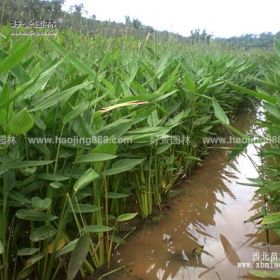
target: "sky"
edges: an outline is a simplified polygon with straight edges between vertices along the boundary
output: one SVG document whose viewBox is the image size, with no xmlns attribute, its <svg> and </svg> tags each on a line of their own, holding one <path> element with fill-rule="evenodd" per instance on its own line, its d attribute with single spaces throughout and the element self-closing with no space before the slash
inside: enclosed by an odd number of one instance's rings
<svg viewBox="0 0 280 280">
<path fill-rule="evenodd" d="M 205 29 L 207 33 L 217 37 L 224 37 L 226 38 L 250 33 L 255 34 L 259 34 L 263 32 L 271 32 L 275 33 L 280 31 L 280 0 L 136 0 L 65 0 L 64 9 L 68 10 L 71 5 L 82 3 L 89 16 L 95 13 L 97 20 L 109 20 L 119 22 L 125 22 L 125 16 L 130 16 L 131 19 L 135 18 L 140 20 L 143 24 L 151 26 L 158 30 L 166 30 L 186 36 L 190 36 L 190 31 L 198 28 L 202 30 Z"/>
</svg>

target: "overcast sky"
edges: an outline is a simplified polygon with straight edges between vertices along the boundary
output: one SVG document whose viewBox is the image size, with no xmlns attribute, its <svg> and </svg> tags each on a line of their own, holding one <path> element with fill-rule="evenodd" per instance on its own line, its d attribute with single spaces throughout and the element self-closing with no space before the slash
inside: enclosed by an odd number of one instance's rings
<svg viewBox="0 0 280 280">
<path fill-rule="evenodd" d="M 143 24 L 151 26 L 159 30 L 166 30 L 189 36 L 191 30 L 198 28 L 205 29 L 209 33 L 217 37 L 229 37 L 249 33 L 258 34 L 264 32 L 276 32 L 280 31 L 280 0 L 136 0 L 65 0 L 65 9 L 67 10 L 72 5 L 82 3 L 90 15 L 95 14 L 98 20 L 108 20 L 120 22 L 124 22 L 126 14 L 132 18 L 138 18 Z"/>
</svg>

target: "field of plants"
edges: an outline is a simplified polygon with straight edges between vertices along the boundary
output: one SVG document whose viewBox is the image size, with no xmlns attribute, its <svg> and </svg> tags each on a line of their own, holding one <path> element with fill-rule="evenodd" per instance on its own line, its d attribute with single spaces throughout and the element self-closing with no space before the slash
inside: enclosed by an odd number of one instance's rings
<svg viewBox="0 0 280 280">
<path fill-rule="evenodd" d="M 260 136 L 265 140 L 259 151 L 259 155 L 262 160 L 262 164 L 258 169 L 260 177 L 256 179 L 251 179 L 250 185 L 256 188 L 256 193 L 263 197 L 263 204 L 256 215 L 250 218 L 250 221 L 253 221 L 260 225 L 260 229 L 264 230 L 266 234 L 266 241 L 269 245 L 270 241 L 269 235 L 271 231 L 275 232 L 279 237 L 280 233 L 280 198 L 279 193 L 280 189 L 280 185 L 279 181 L 280 177 L 280 101 L 279 97 L 280 75 L 280 42 L 275 40 L 275 51 L 276 55 L 273 60 L 269 64 L 269 66 L 265 68 L 264 75 L 261 79 L 256 79 L 257 85 L 255 91 L 233 84 L 231 85 L 241 93 L 259 100 L 265 116 L 259 118 L 257 125 L 263 129 L 263 135 Z M 275 279 L 280 277 L 280 269 L 273 270 L 275 271 L 255 270 L 251 270 L 249 274 L 264 279 Z M 239 147 L 239 152 L 247 146 L 243 144 L 243 147 Z"/>
<path fill-rule="evenodd" d="M 267 112 L 264 124 L 271 135 L 279 135 L 279 121 L 280 117 L 278 92 L 280 85 L 279 58 L 274 54 L 252 51 L 248 52 L 223 49 L 218 45 L 205 46 L 184 44 L 171 41 L 140 40 L 132 37 L 123 38 L 98 36 L 91 38 L 69 31 L 60 32 L 56 38 L 33 37 L 29 39 L 9 37 L 9 29 L 3 28 L 0 35 L 0 127 L 1 133 L 0 178 L 1 182 L 0 201 L 0 279 L 6 280 L 27 278 L 44 280 L 65 279 L 72 280 L 79 275 L 88 276 L 105 266 L 110 267 L 111 254 L 115 246 L 123 243 L 130 230 L 125 223 L 135 218 L 146 218 L 153 214 L 153 209 L 160 208 L 164 198 L 172 190 L 183 174 L 187 174 L 207 153 L 207 148 L 202 137 L 230 134 L 246 137 L 230 124 L 237 111 L 257 98 L 262 99 Z M 264 178 L 254 183 L 260 186 L 259 191 L 269 198 L 272 193 L 275 209 L 279 204 L 279 145 L 263 149 L 263 155 L 268 162 L 264 171 Z M 280 213 L 264 216 L 263 222 L 267 227 L 280 225 Z"/>
</svg>

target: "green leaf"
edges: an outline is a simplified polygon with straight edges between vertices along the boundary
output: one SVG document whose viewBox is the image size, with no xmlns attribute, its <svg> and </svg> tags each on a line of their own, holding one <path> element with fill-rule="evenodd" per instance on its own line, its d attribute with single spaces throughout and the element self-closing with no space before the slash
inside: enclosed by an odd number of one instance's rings
<svg viewBox="0 0 280 280">
<path fill-rule="evenodd" d="M 57 182 L 68 180 L 71 178 L 64 176 L 56 174 L 52 174 L 42 173 L 37 176 L 40 179 L 48 181 Z"/>
<path fill-rule="evenodd" d="M 280 276 L 280 270 L 278 269 L 274 271 L 270 271 L 254 270 L 255 269 L 251 270 L 250 269 L 249 274 L 250 274 L 254 276 L 267 279 L 268 278 L 279 278 Z"/>
<path fill-rule="evenodd" d="M 73 204 L 73 211 L 72 209 L 71 212 L 73 212 L 74 209 L 74 211 L 76 213 L 92 213 L 98 211 L 102 209 L 102 207 L 97 206 L 90 204 Z"/>
<path fill-rule="evenodd" d="M 50 184 L 50 188 L 51 187 L 54 189 L 58 189 L 64 186 L 63 185 L 63 184 L 59 182 L 51 182 Z"/>
<path fill-rule="evenodd" d="M 26 266 L 18 273 L 17 274 L 17 278 L 15 279 L 20 280 L 24 280 L 28 279 L 28 277 L 30 274 L 34 272 L 34 268 L 31 266 Z"/>
<path fill-rule="evenodd" d="M 33 197 L 31 201 L 32 205 L 32 209 L 33 208 L 37 210 L 45 210 L 49 208 L 51 204 L 52 201 L 49 198 L 41 199 L 38 197 Z"/>
<path fill-rule="evenodd" d="M 102 143 L 104 144 L 100 144 L 95 147 L 93 151 L 95 153 L 108 154 L 112 155 L 116 155 L 117 149 L 117 145 L 114 143 Z"/>
<path fill-rule="evenodd" d="M 90 226 L 86 226 L 83 228 L 83 232 L 90 233 L 98 233 L 107 232 L 113 230 L 113 228 L 111 227 L 100 225 L 88 225 Z"/>
<path fill-rule="evenodd" d="M 16 169 L 32 167 L 47 165 L 52 163 L 54 161 L 22 161 L 18 159 L 10 159 L 8 160 L 3 162 L 0 166 L 0 175 L 1 175 L 10 169 Z"/>
<path fill-rule="evenodd" d="M 90 244 L 91 240 L 89 234 L 85 233 L 78 241 L 73 252 L 72 252 L 67 271 L 67 280 L 72 280 L 75 278 L 87 256 L 90 248 Z"/>
<path fill-rule="evenodd" d="M 262 194 L 273 192 L 279 192 L 280 190 L 280 182 L 273 182 L 271 183 L 266 183 L 265 186 L 263 186 L 259 188 L 258 187 L 257 193 L 264 193 Z"/>
<path fill-rule="evenodd" d="M 144 161 L 144 159 L 121 159 L 123 160 L 119 160 L 115 162 L 114 162 L 111 169 L 105 171 L 105 174 L 108 175 L 113 175 L 121 173 L 128 171 L 132 169 Z"/>
<path fill-rule="evenodd" d="M 24 168 L 20 169 L 20 172 L 25 176 L 29 176 L 35 173 L 37 169 L 36 167 L 26 167 L 28 168 Z"/>
<path fill-rule="evenodd" d="M 26 265 L 24 266 L 28 267 L 32 266 L 36 263 L 38 262 L 45 256 L 43 252 L 40 253 L 30 258 L 26 261 Z"/>
<path fill-rule="evenodd" d="M 157 147 L 157 152 L 156 153 L 157 155 L 161 154 L 165 152 L 169 149 L 170 149 L 171 145 L 172 144 L 166 144 L 168 145 L 163 145 L 159 147 Z"/>
<path fill-rule="evenodd" d="M 10 199 L 20 202 L 24 204 L 26 203 L 27 204 L 31 203 L 30 202 L 30 200 L 22 194 L 21 193 L 14 190 L 9 190 L 9 191 L 8 195 Z"/>
<path fill-rule="evenodd" d="M 165 69 L 170 61 L 170 53 L 169 55 L 168 53 L 161 57 L 161 58 L 157 63 L 157 65 L 155 67 L 156 70 L 155 73 L 156 76 L 159 80 L 163 74 Z"/>
<path fill-rule="evenodd" d="M 280 222 L 280 212 L 274 212 L 276 213 L 269 214 L 266 216 L 264 218 L 262 222 L 262 224 L 271 224 L 275 223 Z"/>
<path fill-rule="evenodd" d="M 53 228 L 47 225 L 36 229 L 31 232 L 29 237 L 31 241 L 36 242 L 43 240 L 50 239 L 54 236 L 56 232 L 55 231 Z"/>
<path fill-rule="evenodd" d="M 62 248 L 58 250 L 56 254 L 56 258 L 57 258 L 68 253 L 73 251 L 74 250 L 79 239 L 76 239 L 70 242 Z"/>
<path fill-rule="evenodd" d="M 227 81 L 224 81 L 227 83 L 233 88 L 237 90 L 237 93 L 243 93 L 247 95 L 255 97 L 261 100 L 267 101 L 268 103 L 275 104 L 277 100 L 276 97 L 266 94 L 262 92 L 253 91 L 241 86 L 239 86 L 231 82 Z"/>
<path fill-rule="evenodd" d="M 39 211 L 27 209 L 21 209 L 16 212 L 16 217 L 23 220 L 34 221 L 44 221 L 42 222 L 51 221 L 57 219 L 57 217 L 52 215 L 48 213 L 44 213 Z"/>
<path fill-rule="evenodd" d="M 34 108 L 29 111 L 42 111 L 54 106 L 60 103 L 66 102 L 74 93 L 81 89 L 88 87 L 90 84 L 89 82 L 85 82 L 83 83 L 66 89 L 60 92 L 53 91 L 52 95 L 47 96 L 43 96 L 39 99 L 33 104 Z"/>
<path fill-rule="evenodd" d="M 83 103 L 78 106 L 74 108 L 72 108 L 74 109 L 68 112 L 70 113 L 68 113 L 64 116 L 63 121 L 64 125 L 71 121 L 73 119 L 79 116 L 81 116 L 84 111 L 89 107 L 88 104 L 84 103 Z"/>
<path fill-rule="evenodd" d="M 19 135 L 28 132 L 34 125 L 34 120 L 31 114 L 26 111 L 26 109 L 24 109 L 21 111 L 16 113 L 9 122 L 9 130 L 11 134 Z"/>
<path fill-rule="evenodd" d="M 122 214 L 117 217 L 117 222 L 122 222 L 130 220 L 136 217 L 138 213 L 137 212 L 135 213 L 128 213 Z"/>
<path fill-rule="evenodd" d="M 100 177 L 101 176 L 92 169 L 88 169 L 76 182 L 74 186 L 74 191 L 76 192 L 80 190 L 85 187 L 94 180 Z"/>
<path fill-rule="evenodd" d="M 92 154 L 87 154 L 80 157 L 76 160 L 76 163 L 86 163 L 97 162 L 111 160 L 117 158 L 117 156 L 115 155 L 110 154 L 96 153 L 90 153 Z"/>
<path fill-rule="evenodd" d="M 10 94 L 9 92 L 9 88 L 7 83 L 5 83 L 2 89 L 0 96 L 0 104 L 6 102 L 9 98 Z M 3 111 L 7 114 L 6 110 Z M 3 112 L 2 113 L 3 115 Z"/>
<path fill-rule="evenodd" d="M 228 156 L 228 160 L 231 160 L 229 161 L 236 159 L 239 155 L 245 151 L 248 146 L 249 143 L 244 143 L 240 144 L 235 146 L 236 147 L 231 148 L 230 154 Z"/>
<path fill-rule="evenodd" d="M 107 196 L 105 196 L 106 198 L 111 199 L 119 199 L 126 198 L 130 196 L 130 194 L 126 194 L 114 192 L 109 192 L 108 191 Z"/>
<path fill-rule="evenodd" d="M 265 102 L 263 104 L 265 109 L 272 115 L 278 119 L 280 119 L 280 111 L 277 105 L 272 104 Z"/>
<path fill-rule="evenodd" d="M 4 248 L 2 242 L 0 240 L 0 255 L 2 255 L 4 250 Z"/>
<path fill-rule="evenodd" d="M 214 110 L 215 115 L 220 122 L 226 125 L 229 125 L 229 120 L 224 111 L 218 102 L 214 97 L 212 100 L 212 103 Z"/>
<path fill-rule="evenodd" d="M 10 71 L 13 67 L 17 65 L 27 53 L 31 43 L 30 39 L 21 43 L 17 43 L 19 44 L 14 45 L 10 51 L 9 55 L 0 62 L 0 74 Z"/>
<path fill-rule="evenodd" d="M 96 72 L 92 69 L 87 66 L 75 56 L 71 54 L 68 53 L 66 49 L 65 49 L 55 41 L 53 40 L 51 40 L 49 41 L 52 46 L 53 49 L 62 56 L 67 56 L 67 59 L 76 69 L 85 74 L 89 74 L 92 79 L 92 80 L 96 80 Z"/>
<path fill-rule="evenodd" d="M 23 249 L 19 249 L 17 253 L 18 256 L 28 256 L 33 255 L 39 251 L 41 249 L 39 248 L 21 248 Z"/>
<path fill-rule="evenodd" d="M 195 92 L 196 90 L 196 86 L 195 82 L 191 79 L 190 75 L 186 74 L 184 78 L 185 85 L 188 90 L 192 92 Z"/>
</svg>

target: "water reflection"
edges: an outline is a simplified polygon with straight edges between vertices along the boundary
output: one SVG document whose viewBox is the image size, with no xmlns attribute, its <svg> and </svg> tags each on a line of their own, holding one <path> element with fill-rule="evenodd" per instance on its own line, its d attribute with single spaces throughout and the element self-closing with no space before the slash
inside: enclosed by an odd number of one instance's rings
<svg viewBox="0 0 280 280">
<path fill-rule="evenodd" d="M 156 225 L 146 224 L 135 234 L 130 238 L 128 243 L 122 247 L 115 258 L 116 263 L 120 265 L 133 262 L 129 270 L 118 276 L 114 275 L 113 279 L 158 279 L 162 280 L 181 279 L 232 279 L 247 278 L 247 272 L 239 270 L 236 264 L 242 261 L 246 262 L 250 260 L 255 246 L 265 241 L 264 233 L 257 230 L 253 223 L 243 223 L 257 211 L 261 202 L 254 192 L 254 188 L 237 184 L 241 182 L 246 183 L 248 177 L 257 178 L 258 174 L 250 157 L 259 165 L 254 146 L 249 146 L 247 150 L 248 156 L 242 154 L 233 162 L 227 162 L 228 149 L 217 149 L 202 162 L 202 166 L 196 169 L 189 178 L 185 186 L 185 193 L 176 200 L 172 200 L 172 205 L 165 218 Z M 235 124 L 245 131 L 251 127 L 250 118 L 244 116 Z M 193 249 L 198 247 L 204 245 L 204 251 L 200 256 L 193 254 Z"/>
</svg>

